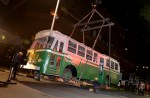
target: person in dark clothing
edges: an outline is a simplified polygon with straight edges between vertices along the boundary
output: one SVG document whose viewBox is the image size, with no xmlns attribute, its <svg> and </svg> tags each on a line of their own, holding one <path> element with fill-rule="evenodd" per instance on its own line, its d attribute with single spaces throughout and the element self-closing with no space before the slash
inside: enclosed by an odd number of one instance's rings
<svg viewBox="0 0 150 98">
<path fill-rule="evenodd" d="M 100 83 L 98 82 L 98 78 L 95 78 L 93 83 L 94 89 L 94 93 L 99 93 L 100 87 Z"/>
<path fill-rule="evenodd" d="M 139 94 L 144 95 L 145 91 L 145 83 L 142 81 L 141 80 L 139 87 Z"/>
<path fill-rule="evenodd" d="M 129 81 L 125 80 L 125 85 L 124 90 L 126 91 L 128 88 L 128 82 Z"/>
<path fill-rule="evenodd" d="M 17 71 L 22 61 L 22 58 L 23 54 L 24 53 L 20 52 L 16 54 L 16 62 L 13 63 L 15 63 L 13 67 L 14 67 L 13 72 L 12 79 L 16 79 L 16 77 Z"/>
<path fill-rule="evenodd" d="M 22 50 L 22 46 L 17 46 L 14 53 L 12 60 L 12 65 L 13 69 L 12 76 L 11 75 L 12 79 L 16 79 L 16 77 L 17 71 L 19 67 L 23 60 L 23 53 L 21 52 Z"/>
<path fill-rule="evenodd" d="M 131 84 L 132 88 L 131 89 L 133 93 L 135 91 L 136 85 L 137 84 L 133 83 Z"/>
</svg>

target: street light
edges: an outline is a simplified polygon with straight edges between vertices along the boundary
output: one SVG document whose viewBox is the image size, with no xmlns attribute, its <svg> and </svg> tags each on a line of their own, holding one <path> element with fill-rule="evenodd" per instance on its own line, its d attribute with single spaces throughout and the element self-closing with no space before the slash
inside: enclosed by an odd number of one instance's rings
<svg viewBox="0 0 150 98">
<path fill-rule="evenodd" d="M 55 15 L 55 12 L 53 10 L 49 13 L 53 16 Z M 57 20 L 59 18 L 56 12 L 56 16 L 55 19 Z"/>
<path fill-rule="evenodd" d="M 4 35 L 2 35 L 1 39 L 4 40 L 5 40 L 6 36 Z"/>
<path fill-rule="evenodd" d="M 51 31 L 52 31 L 54 26 L 55 20 L 57 16 L 57 12 L 60 0 L 57 0 L 57 4 L 55 10 L 55 11 L 52 22 L 51 27 Z"/>
</svg>

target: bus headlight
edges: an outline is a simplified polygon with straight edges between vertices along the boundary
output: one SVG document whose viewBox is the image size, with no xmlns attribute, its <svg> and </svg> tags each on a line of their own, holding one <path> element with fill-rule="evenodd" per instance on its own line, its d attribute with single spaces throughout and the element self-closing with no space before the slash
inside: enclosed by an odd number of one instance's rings
<svg viewBox="0 0 150 98">
<path fill-rule="evenodd" d="M 41 62 L 43 60 L 40 58 L 39 57 L 38 62 Z"/>
<path fill-rule="evenodd" d="M 29 64 L 34 64 L 35 62 L 36 61 L 33 60 L 29 61 Z"/>
</svg>

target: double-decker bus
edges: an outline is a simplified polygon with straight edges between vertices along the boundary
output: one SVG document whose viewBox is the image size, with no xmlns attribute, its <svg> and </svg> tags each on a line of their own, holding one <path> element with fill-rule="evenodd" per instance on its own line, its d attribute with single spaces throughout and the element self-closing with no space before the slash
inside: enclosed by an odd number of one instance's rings
<svg viewBox="0 0 150 98">
<path fill-rule="evenodd" d="M 74 78 L 81 80 L 94 80 L 95 78 L 99 78 L 98 79 L 101 84 L 105 84 L 108 83 L 108 79 L 110 75 L 112 85 L 113 84 L 117 84 L 119 80 L 120 70 L 120 66 L 118 61 L 106 55 L 102 54 L 83 44 L 73 39 L 68 36 L 61 33 L 58 31 L 44 30 L 37 33 L 33 42 L 30 48 L 27 53 L 27 64 L 23 66 L 23 68 L 35 70 L 36 71 L 40 73 L 38 74 L 49 76 L 55 76 L 60 77 L 66 82 Z"/>
</svg>

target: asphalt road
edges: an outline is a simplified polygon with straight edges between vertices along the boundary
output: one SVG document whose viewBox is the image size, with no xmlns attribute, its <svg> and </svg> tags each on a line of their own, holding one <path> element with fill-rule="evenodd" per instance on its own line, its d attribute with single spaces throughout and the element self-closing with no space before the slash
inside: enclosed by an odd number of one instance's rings
<svg viewBox="0 0 150 98">
<path fill-rule="evenodd" d="M 18 83 L 16 84 L 11 84 L 6 87 L 0 87 L 0 98 L 150 98 L 150 96 L 140 96 L 130 92 L 116 91 L 100 91 L 100 93 L 96 94 L 92 92 L 91 93 L 88 89 L 82 88 L 77 87 L 62 83 L 63 82 L 57 82 L 45 79 L 41 81 L 37 81 L 32 78 L 26 77 L 26 75 L 20 73 L 17 77 L 17 81 L 11 81 L 11 83 Z M 0 72 L 0 81 L 6 81 L 8 77 L 9 71 L 7 70 L 1 69 Z"/>
</svg>

